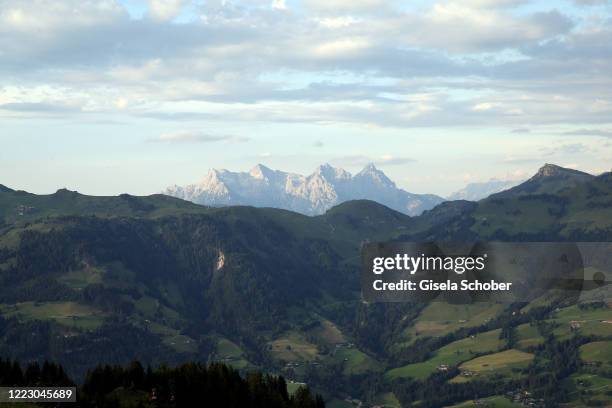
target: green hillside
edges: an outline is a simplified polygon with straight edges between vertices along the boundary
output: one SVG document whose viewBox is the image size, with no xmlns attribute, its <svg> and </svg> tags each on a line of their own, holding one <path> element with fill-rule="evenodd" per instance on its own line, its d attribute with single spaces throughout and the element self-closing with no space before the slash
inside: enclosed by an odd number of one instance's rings
<svg viewBox="0 0 612 408">
<path fill-rule="evenodd" d="M 306 383 L 334 403 L 343 404 L 347 398 L 373 404 L 379 401 L 398 401 L 404 406 L 445 406 L 481 398 L 495 398 L 527 388 L 537 395 L 556 401 L 587 401 L 584 391 L 593 391 L 599 400 L 607 398 L 602 389 L 585 384 L 585 376 L 595 376 L 606 387 L 609 371 L 604 348 L 612 338 L 610 298 L 604 289 L 581 305 L 550 292 L 530 304 L 364 303 L 360 295 L 360 246 L 366 242 L 394 240 L 543 240 L 612 241 L 612 177 L 610 173 L 595 177 L 545 168 L 526 186 L 474 203 L 462 201 L 444 203 L 418 217 L 409 217 L 370 201 L 345 202 L 320 216 L 310 217 L 278 209 L 245 207 L 208 208 L 161 195 L 148 196 L 91 197 L 64 190 L 42 196 L 0 188 L 0 355 L 25 361 L 49 359 L 61 363 L 77 379 L 98 363 L 123 364 L 137 358 L 145 363 L 175 365 L 187 361 L 221 361 L 244 372 L 253 369 L 282 374 L 295 384 Z M 560 382 L 567 383 L 567 393 L 555 392 Z"/>
<path fill-rule="evenodd" d="M 21 191 L 14 191 L 10 189 L 0 189 L 0 220 L 7 224 L 41 219 L 46 217 L 69 216 L 83 216 L 94 215 L 100 217 L 156 217 L 186 213 L 205 213 L 205 207 L 161 194 L 144 197 L 133 196 L 128 194 L 104 197 L 83 195 L 77 192 L 62 189 L 53 194 L 47 195 L 36 195 Z"/>
<path fill-rule="evenodd" d="M 475 203 L 457 201 L 444 203 L 415 219 L 413 232 L 400 235 L 402 239 L 473 240 L 481 239 L 519 241 L 547 241 L 559 239 L 571 239 L 586 241 L 608 241 L 612 232 L 612 173 L 606 173 L 595 177 L 568 169 L 555 170 L 551 176 L 544 167 L 535 177 L 518 186 Z"/>
<path fill-rule="evenodd" d="M 500 338 L 501 329 L 497 329 L 474 336 L 455 341 L 436 350 L 433 357 L 423 362 L 407 365 L 403 367 L 392 369 L 387 373 L 387 377 L 392 380 L 398 378 L 409 377 L 419 379 L 424 379 L 435 373 L 443 366 L 456 366 L 460 363 L 471 359 L 481 354 L 491 353 L 500 349 L 504 346 L 504 342 Z"/>
</svg>

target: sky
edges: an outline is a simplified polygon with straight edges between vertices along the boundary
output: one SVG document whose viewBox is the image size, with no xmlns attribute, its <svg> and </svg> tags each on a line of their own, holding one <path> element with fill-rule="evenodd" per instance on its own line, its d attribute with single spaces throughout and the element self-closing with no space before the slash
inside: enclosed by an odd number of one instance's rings
<svg viewBox="0 0 612 408">
<path fill-rule="evenodd" d="M 213 167 L 245 172 L 259 163 L 285 171 L 308 174 L 325 162 L 354 173 L 372 162 L 401 187 L 411 192 L 447 195 L 473 182 L 526 179 L 546 162 L 598 174 L 612 169 L 612 2 L 605 0 L 530 1 L 512 0 L 411 1 L 377 0 L 218 0 L 204 1 L 172 0 L 0 0 L 0 184 L 44 195 L 62 188 L 98 195 L 158 193 L 170 185 L 196 183 Z"/>
</svg>

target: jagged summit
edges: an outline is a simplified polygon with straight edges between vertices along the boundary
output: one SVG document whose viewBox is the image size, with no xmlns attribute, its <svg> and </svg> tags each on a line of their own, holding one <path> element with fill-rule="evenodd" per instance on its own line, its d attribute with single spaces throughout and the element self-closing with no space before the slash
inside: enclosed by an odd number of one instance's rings
<svg viewBox="0 0 612 408">
<path fill-rule="evenodd" d="M 260 179 L 265 179 L 274 175 L 275 171 L 261 164 L 257 164 L 254 168 L 250 170 L 249 174 L 253 177 Z"/>
<path fill-rule="evenodd" d="M 333 167 L 328 162 L 317 167 L 313 175 L 319 175 L 331 181 L 336 180 L 347 180 L 351 178 L 351 174 L 343 169 Z"/>
<path fill-rule="evenodd" d="M 376 201 L 398 211 L 411 215 L 417 215 L 443 201 L 440 197 L 429 195 L 419 195 L 410 193 L 398 188 L 384 173 L 372 164 L 367 165 L 364 169 L 354 176 L 342 169 L 334 167 L 327 163 L 317 167 L 313 173 L 307 176 L 270 169 L 262 164 L 258 164 L 248 172 L 237 172 L 213 170 L 199 183 L 183 187 L 175 185 L 166 189 L 165 194 L 208 206 L 247 205 L 281 208 L 312 215 L 322 214 L 330 208 L 343 202 L 356 199 L 366 199 Z"/>
<path fill-rule="evenodd" d="M 330 163 L 325 163 L 320 165 L 316 168 L 315 173 L 320 173 L 333 172 L 337 172 L 335 171 L 340 170 L 342 169 L 337 169 L 329 164 Z"/>
<path fill-rule="evenodd" d="M 384 175 L 384 173 L 377 168 L 373 163 L 369 163 L 356 175 L 380 175 L 380 174 Z"/>
<path fill-rule="evenodd" d="M 391 180 L 381 171 L 372 163 L 368 163 L 354 178 L 359 179 L 365 180 L 376 183 L 387 188 L 396 188 L 396 184 Z"/>
<path fill-rule="evenodd" d="M 375 163 L 369 163 L 362 169 L 361 173 L 368 172 L 377 172 L 379 171 L 374 164 Z"/>
</svg>

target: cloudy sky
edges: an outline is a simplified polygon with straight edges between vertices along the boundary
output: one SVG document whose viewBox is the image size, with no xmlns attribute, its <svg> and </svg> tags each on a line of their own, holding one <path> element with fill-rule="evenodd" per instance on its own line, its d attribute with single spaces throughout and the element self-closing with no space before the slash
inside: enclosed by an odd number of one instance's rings
<svg viewBox="0 0 612 408">
<path fill-rule="evenodd" d="M 51 193 L 61 186 L 91 194 L 147 194 L 160 191 L 167 185 L 196 182 L 212 167 L 246 171 L 258 163 L 288 171 L 308 173 L 325 161 L 354 172 L 371 161 L 408 191 L 447 194 L 470 182 L 525 177 L 547 162 L 597 173 L 612 168 L 612 3 L 604 0 L 530 1 L 511 0 L 411 1 L 375 0 L 148 0 L 0 0 L 0 183 L 38 193 Z"/>
</svg>

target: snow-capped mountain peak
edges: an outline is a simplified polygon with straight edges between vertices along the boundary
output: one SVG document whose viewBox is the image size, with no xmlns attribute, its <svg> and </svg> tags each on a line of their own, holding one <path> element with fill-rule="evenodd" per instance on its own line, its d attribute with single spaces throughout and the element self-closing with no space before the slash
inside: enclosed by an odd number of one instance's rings
<svg viewBox="0 0 612 408">
<path fill-rule="evenodd" d="M 372 183 L 372 185 L 381 188 L 397 189 L 396 184 L 391 180 L 381 171 L 372 163 L 367 164 L 354 178 L 359 180 L 363 183 Z"/>
<path fill-rule="evenodd" d="M 326 162 L 325 164 L 318 166 L 313 175 L 316 174 L 320 175 L 329 181 L 332 182 L 336 180 L 340 181 L 351 180 L 351 174 L 343 169 L 339 168 L 335 168 Z"/>
<path fill-rule="evenodd" d="M 326 164 L 320 165 L 312 174 L 305 176 L 271 169 L 259 163 L 248 172 L 236 172 L 212 169 L 201 182 L 183 187 L 177 186 L 168 187 L 164 193 L 200 204 L 213 206 L 236 205 L 249 205 L 282 208 L 299 212 L 309 215 L 321 214 L 330 208 L 345 201 L 357 199 L 370 199 L 410 215 L 416 215 L 442 202 L 442 198 L 432 195 L 419 195 L 410 193 L 398 188 L 383 172 L 371 164 L 354 176 L 342 169 Z"/>
<path fill-rule="evenodd" d="M 261 164 L 257 164 L 254 168 L 250 170 L 249 174 L 254 178 L 261 179 L 265 179 L 270 177 L 274 175 L 274 170 L 271 169 Z"/>
</svg>

